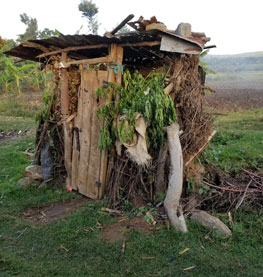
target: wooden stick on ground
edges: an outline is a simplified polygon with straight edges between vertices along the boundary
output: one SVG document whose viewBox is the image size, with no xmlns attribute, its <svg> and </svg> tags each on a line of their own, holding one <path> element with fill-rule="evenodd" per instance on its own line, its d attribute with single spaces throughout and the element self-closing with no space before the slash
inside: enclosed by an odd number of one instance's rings
<svg viewBox="0 0 263 277">
<path fill-rule="evenodd" d="M 124 259 L 125 250 L 126 246 L 126 239 L 124 238 L 122 242 L 122 248 L 121 252 L 120 261 L 123 261 Z"/>
</svg>

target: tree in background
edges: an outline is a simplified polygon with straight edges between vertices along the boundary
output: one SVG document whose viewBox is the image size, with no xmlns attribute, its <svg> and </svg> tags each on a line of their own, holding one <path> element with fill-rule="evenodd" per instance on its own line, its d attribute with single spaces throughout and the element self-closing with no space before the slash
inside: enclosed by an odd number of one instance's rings
<svg viewBox="0 0 263 277">
<path fill-rule="evenodd" d="M 39 39 L 44 39 L 48 38 L 52 36 L 59 36 L 60 32 L 56 30 L 51 30 L 47 28 L 39 31 L 38 29 L 37 18 L 32 18 L 25 13 L 20 15 L 21 22 L 27 26 L 26 30 L 24 34 L 20 34 L 16 42 L 12 40 L 5 40 L 0 37 L 0 95 L 2 91 L 3 93 L 17 92 L 20 96 L 22 93 L 22 91 L 38 91 L 44 88 L 46 84 L 46 79 L 47 77 L 45 73 L 39 70 L 39 64 L 34 62 L 26 61 L 21 61 L 17 62 L 13 57 L 6 56 L 3 52 L 13 47 L 18 43 L 23 42 L 27 40 L 41 38 Z"/>
<path fill-rule="evenodd" d="M 1 35 L 0 37 L 0 50 L 7 44 L 6 40 L 2 39 Z"/>
<path fill-rule="evenodd" d="M 98 13 L 98 8 L 95 3 L 92 2 L 92 0 L 88 1 L 89 0 L 82 0 L 78 7 L 80 12 L 82 12 L 82 16 L 87 18 L 88 22 L 88 26 L 89 30 L 92 34 L 97 34 L 98 32 L 99 25 L 96 14 Z"/>
<path fill-rule="evenodd" d="M 44 39 L 48 38 L 52 36 L 59 36 L 60 34 L 61 33 L 57 30 L 52 30 L 48 28 L 46 28 L 43 30 L 38 30 L 38 23 L 36 18 L 33 18 L 29 16 L 25 13 L 21 14 L 20 13 L 20 18 L 21 22 L 27 26 L 25 33 L 19 35 L 19 37 L 16 41 L 20 43 L 29 40 L 36 39 L 41 38 L 39 39 Z"/>
<path fill-rule="evenodd" d="M 38 33 L 38 38 L 43 39 L 48 39 L 46 38 L 57 36 L 57 38 L 60 34 L 60 33 L 57 29 L 53 30 L 48 29 L 50 28 L 45 28 L 44 30 L 40 30 Z"/>
<path fill-rule="evenodd" d="M 25 13 L 21 14 L 20 13 L 20 18 L 21 22 L 25 24 L 27 26 L 26 30 L 24 34 L 20 34 L 18 40 L 19 42 L 23 42 L 32 39 L 37 39 L 38 35 L 38 25 L 37 20 L 36 18 L 32 18 Z"/>
</svg>

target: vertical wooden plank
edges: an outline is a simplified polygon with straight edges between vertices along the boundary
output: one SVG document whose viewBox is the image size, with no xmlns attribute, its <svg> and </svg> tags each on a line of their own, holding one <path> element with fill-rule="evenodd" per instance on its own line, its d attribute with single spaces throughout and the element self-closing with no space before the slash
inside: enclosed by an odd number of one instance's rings
<svg viewBox="0 0 263 277">
<path fill-rule="evenodd" d="M 108 159 L 108 152 L 107 150 L 103 150 L 101 154 L 100 175 L 100 181 L 101 185 L 98 189 L 98 199 L 102 198 L 103 195 L 105 190 L 106 180 L 107 169 Z M 114 44 L 113 43 L 110 47 L 110 53 L 109 53 L 112 58 L 114 64 L 121 65 L 122 65 L 123 55 L 123 48 Z M 109 72 L 108 78 L 108 82 L 115 82 L 119 84 L 121 84 L 122 78 L 122 73 L 120 69 L 118 69 L 117 77 L 116 75 L 115 77 L 114 69 L 110 69 Z M 112 101 L 112 90 L 109 95 L 108 102 Z M 117 100 L 118 98 L 120 96 L 117 96 Z"/>
<path fill-rule="evenodd" d="M 117 50 L 116 48 L 117 55 L 116 60 L 117 65 L 122 65 L 123 59 L 123 47 L 117 46 Z M 116 83 L 120 84 L 121 86 L 122 78 L 122 72 L 119 68 L 118 71 L 116 78 Z"/>
<path fill-rule="evenodd" d="M 97 119 L 97 113 L 98 105 L 96 97 L 96 90 L 107 80 L 108 72 L 106 71 L 98 71 L 100 72 L 83 70 L 82 75 L 82 81 L 79 101 L 82 101 L 82 105 L 79 103 L 75 127 L 79 124 L 80 133 L 79 133 L 81 149 L 79 153 L 79 160 L 76 162 L 76 156 L 77 150 L 75 146 L 75 140 L 74 141 L 74 155 L 73 153 L 74 170 L 78 173 L 74 173 L 74 188 L 76 187 L 80 193 L 85 195 L 94 199 L 98 199 L 98 188 L 97 184 L 100 183 L 100 167 L 101 153 L 98 147 L 98 142 L 99 132 L 104 121 Z M 74 140 L 76 137 L 76 133 L 75 131 Z"/>
<path fill-rule="evenodd" d="M 79 164 L 78 181 L 78 188 L 79 192 L 92 198 L 94 198 L 94 195 L 90 195 L 88 192 L 89 181 L 88 170 L 90 159 L 91 135 L 91 121 L 93 110 L 93 104 L 91 96 L 92 92 L 92 88 L 96 72 L 94 71 L 83 70 L 82 76 L 83 88 L 82 100 L 83 102 L 83 108 L 81 116 L 81 124 L 80 141 L 81 147 Z"/>
<path fill-rule="evenodd" d="M 104 195 L 107 168 L 108 158 L 108 154 L 107 150 L 100 152 L 98 146 L 99 131 L 103 125 L 103 121 L 97 119 L 97 113 L 98 105 L 104 104 L 102 102 L 98 103 L 96 97 L 96 92 L 99 87 L 103 85 L 103 81 L 114 82 L 121 84 L 122 78 L 122 73 L 119 68 L 116 75 L 113 68 L 107 71 L 96 71 L 82 70 L 81 79 L 81 88 L 79 93 L 78 112 L 74 122 L 75 128 L 79 128 L 79 141 L 80 151 L 78 151 L 78 142 L 77 131 L 74 131 L 73 151 L 72 160 L 72 178 L 73 188 L 79 190 L 79 192 L 94 199 L 99 199 Z M 123 48 L 113 44 L 110 48 L 110 53 L 114 65 L 121 65 L 123 56 Z M 108 101 L 112 101 L 112 90 L 107 100 Z"/>
<path fill-rule="evenodd" d="M 74 136 L 73 140 L 72 161 L 72 189 L 77 190 L 78 186 L 78 182 L 79 172 L 78 174 L 79 167 L 80 153 L 82 149 L 81 148 L 80 140 L 82 111 L 83 109 L 83 83 L 81 82 L 78 93 L 78 100 L 77 115 L 74 120 L 74 133 L 73 131 Z M 82 70 L 83 72 L 82 67 L 81 70 L 81 80 L 83 75 Z"/>
<path fill-rule="evenodd" d="M 92 98 L 94 105 L 93 104 L 92 124 L 91 122 L 92 129 L 91 146 L 92 160 L 93 160 L 89 165 L 89 173 L 88 171 L 90 188 L 92 189 L 92 193 L 94 193 L 96 199 L 100 198 L 99 192 L 102 185 L 104 185 L 100 179 L 100 168 L 102 152 L 99 149 L 98 141 L 99 139 L 99 133 L 103 125 L 103 120 L 98 120 L 97 115 L 98 106 L 102 104 L 102 102 L 97 103 L 96 94 L 97 89 L 103 85 L 103 81 L 107 81 L 108 73 L 107 71 L 98 71 L 96 77 L 97 82 L 93 85 L 97 85 L 93 88 Z M 92 186 L 93 183 L 93 188 Z"/>
<path fill-rule="evenodd" d="M 69 114 L 69 103 L 68 84 L 68 80 L 67 69 L 62 67 L 61 72 L 61 106 L 62 120 L 64 136 L 64 162 L 67 173 L 66 186 L 70 186 L 71 184 L 71 161 L 72 141 L 72 135 L 70 125 L 66 123 L 66 120 Z M 66 63 L 67 55 L 67 53 L 63 52 L 62 55 L 61 59 L 62 63 Z"/>
</svg>

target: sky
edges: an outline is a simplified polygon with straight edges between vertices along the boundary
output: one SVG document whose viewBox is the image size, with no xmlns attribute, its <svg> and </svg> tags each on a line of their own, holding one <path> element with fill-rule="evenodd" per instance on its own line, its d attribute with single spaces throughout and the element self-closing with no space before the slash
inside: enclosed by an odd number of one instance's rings
<svg viewBox="0 0 263 277">
<path fill-rule="evenodd" d="M 263 0 L 204 0 L 200 1 L 196 0 L 121 0 L 92 0 L 99 7 L 98 20 L 100 24 L 99 33 L 102 36 L 106 31 L 110 31 L 128 15 L 132 13 L 135 17 L 134 20 L 138 19 L 141 14 L 146 20 L 154 15 L 170 29 L 175 30 L 179 23 L 184 22 L 191 23 L 193 32 L 203 32 L 212 40 L 206 44 L 209 45 L 215 44 L 217 48 L 211 49 L 209 54 L 236 54 L 250 52 L 263 51 L 263 37 L 262 33 L 263 21 L 262 10 L 263 4 Z M 18 34 L 24 33 L 26 26 L 20 22 L 20 13 L 27 13 L 30 17 L 37 18 L 38 24 L 40 30 L 46 28 L 59 30 L 62 34 L 74 34 L 79 30 L 82 25 L 87 26 L 86 21 L 78 10 L 78 5 L 82 0 L 0 0 L 0 37 L 7 39 L 16 39 Z M 83 27 L 80 33 L 87 33 L 87 28 Z"/>
</svg>

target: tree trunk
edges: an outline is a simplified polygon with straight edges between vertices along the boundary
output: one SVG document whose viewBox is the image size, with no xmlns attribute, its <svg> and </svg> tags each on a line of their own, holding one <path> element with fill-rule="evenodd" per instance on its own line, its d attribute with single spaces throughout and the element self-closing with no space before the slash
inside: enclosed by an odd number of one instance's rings
<svg viewBox="0 0 263 277">
<path fill-rule="evenodd" d="M 179 138 L 179 126 L 176 122 L 170 126 L 166 128 L 168 141 L 168 145 L 170 156 L 170 172 L 168 188 L 166 196 L 164 203 L 164 206 L 171 224 L 176 230 L 184 232 L 188 232 L 184 217 L 180 203 L 180 199 L 182 191 L 183 179 L 183 160 L 181 144 Z"/>
</svg>

